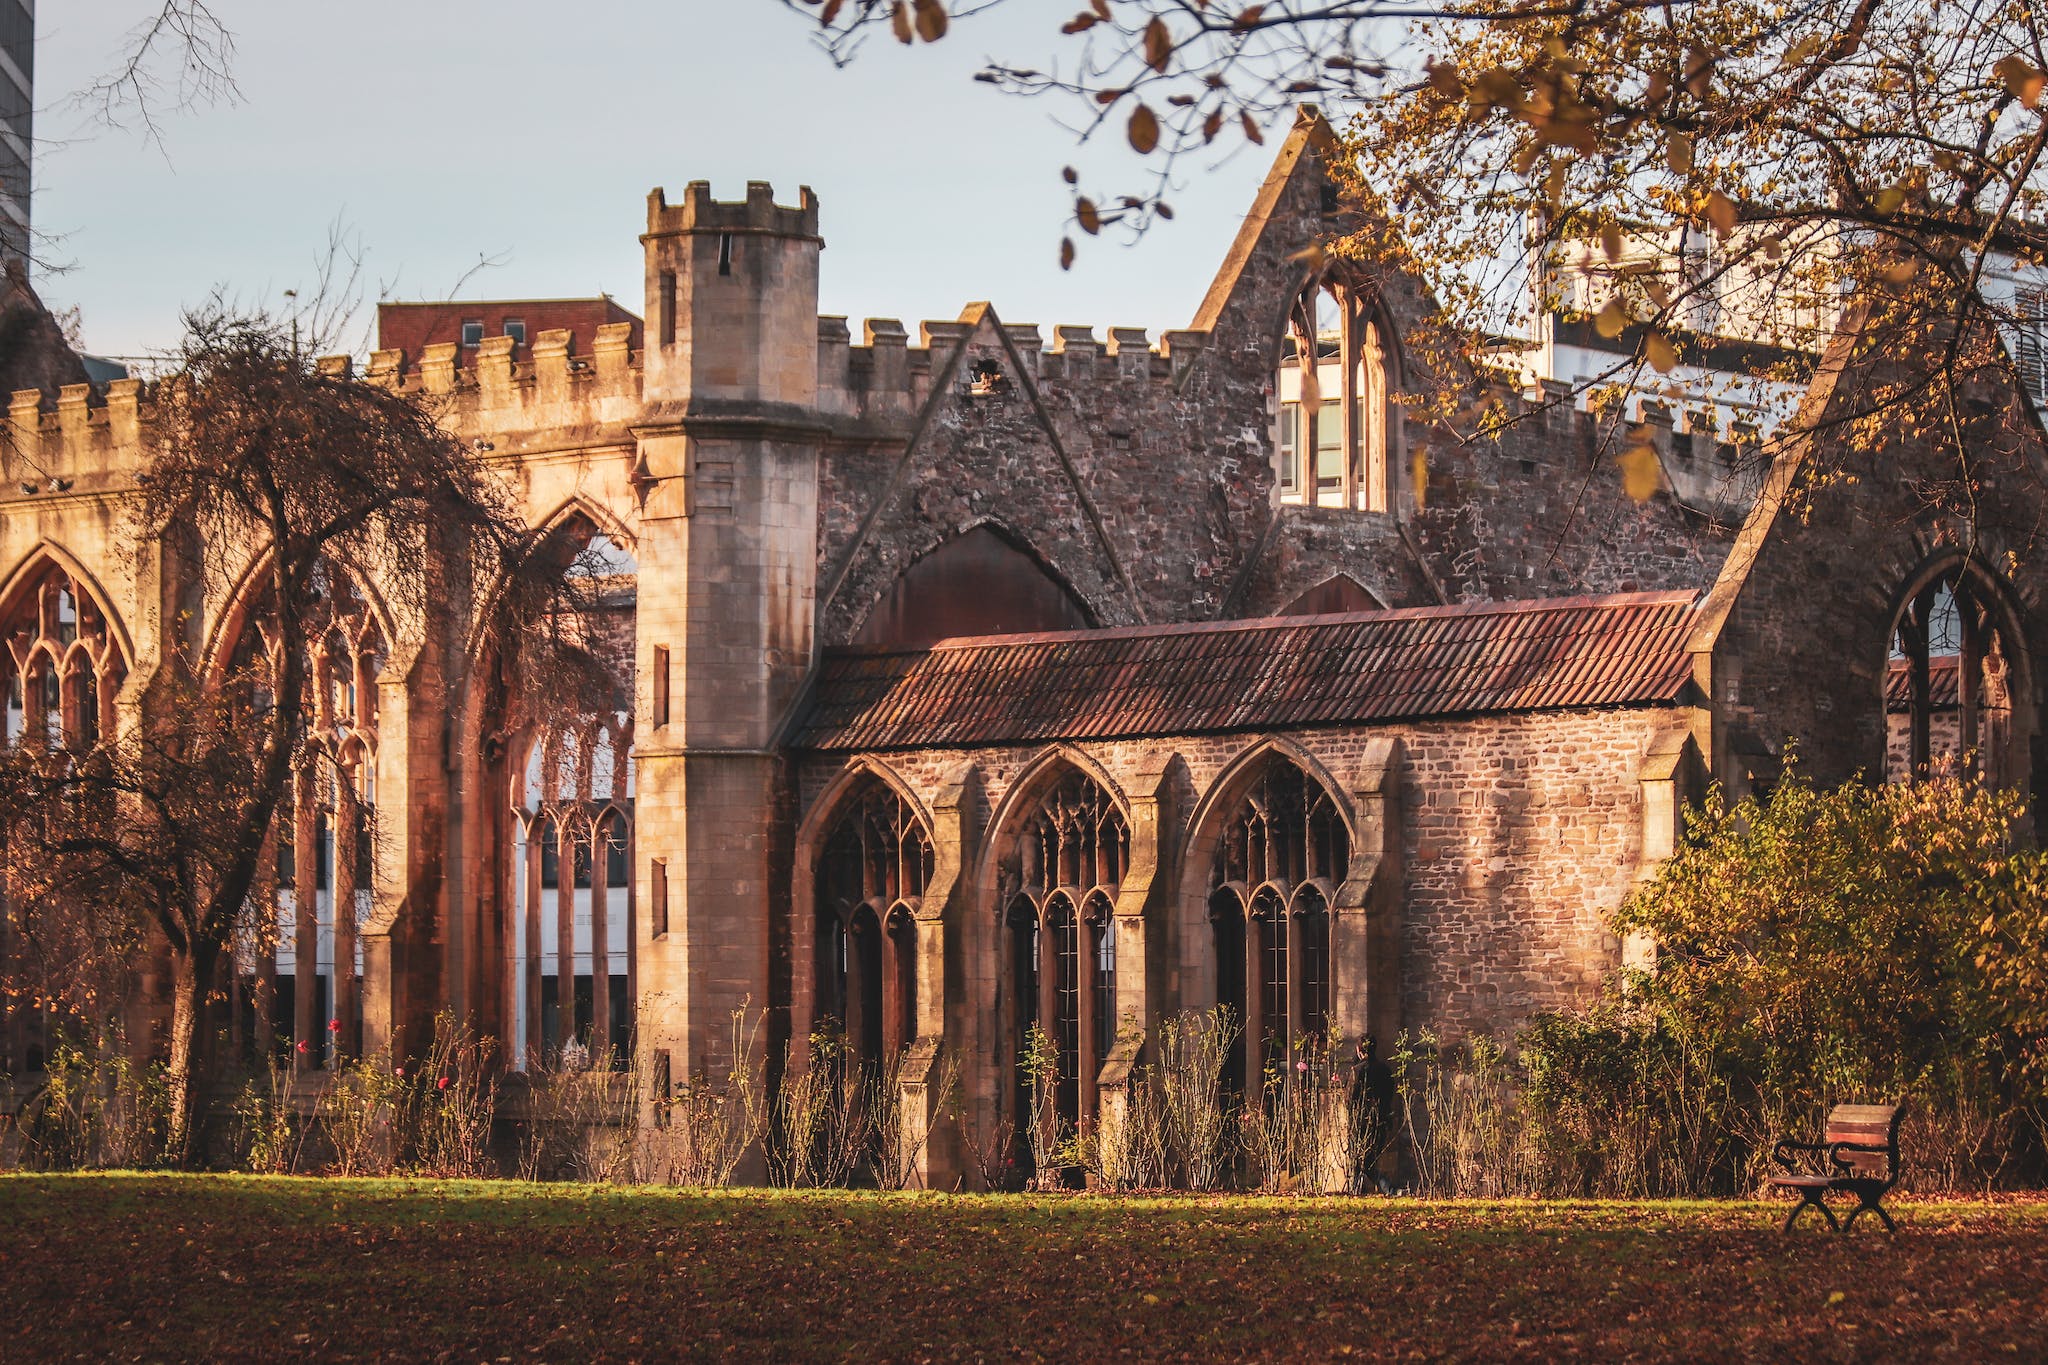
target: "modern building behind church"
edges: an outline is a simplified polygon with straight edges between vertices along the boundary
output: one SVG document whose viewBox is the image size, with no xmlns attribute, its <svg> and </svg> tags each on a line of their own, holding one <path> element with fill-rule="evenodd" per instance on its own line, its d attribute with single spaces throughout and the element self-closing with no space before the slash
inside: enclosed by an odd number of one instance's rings
<svg viewBox="0 0 2048 1365">
<path fill-rule="evenodd" d="M 1166 333 L 1013 322 L 987 303 L 918 327 L 817 315 L 821 206 L 756 183 L 728 202 L 700 183 L 646 205 L 644 313 L 532 328 L 538 307 L 449 305 L 447 337 L 375 352 L 366 378 L 427 396 L 523 500 L 539 551 L 588 546 L 617 692 L 608 710 L 540 726 L 514 664 L 472 652 L 487 585 L 458 585 L 420 622 L 387 609 L 374 564 L 335 564 L 318 705 L 321 754 L 273 949 L 240 955 L 219 1027 L 243 1049 L 402 1046 L 448 1009 L 505 1041 L 515 1068 L 571 1045 L 625 1050 L 655 1094 L 726 1066 L 736 1010 L 801 1067 L 816 1031 L 899 1070 L 933 1184 L 971 1169 L 934 1084 L 948 1057 L 960 1064 L 967 1124 L 991 1132 L 1025 1105 L 1017 1058 L 1034 1023 L 1059 1050 L 1058 1109 L 1080 1124 L 1107 1117 L 1161 1018 L 1226 1003 L 1246 1025 L 1232 1071 L 1253 1078 L 1307 1038 L 1491 1032 L 1591 998 L 1629 953 L 1607 916 L 1673 850 L 1687 798 L 1773 781 L 1791 743 L 1817 779 L 1912 772 L 1967 749 L 1997 781 L 2034 786 L 2044 577 L 2025 537 L 2041 449 L 2024 403 L 1998 399 L 2021 438 L 1969 524 L 1915 504 L 1904 473 L 1935 452 L 1740 445 L 1715 423 L 1648 403 L 1628 416 L 1655 444 L 1654 488 L 1634 498 L 1595 418 L 1460 380 L 1527 416 L 1490 435 L 1410 420 L 1397 397 L 1427 380 L 1401 341 L 1431 302 L 1412 279 L 1305 264 L 1304 246 L 1344 226 L 1322 170 L 1329 135 L 1311 116 L 1297 125 L 1187 328 Z M 120 545 L 117 511 L 144 459 L 151 405 L 137 380 L 17 392 L 0 514 L 0 632 L 7 732 L 85 739 L 135 704 L 182 588 Z M 190 628 L 211 656 L 232 657 L 250 614 L 223 588 L 203 592 Z M 1890 474 L 1831 484 L 1797 517 L 1784 509 L 1819 457 Z M 9 1067 L 26 1066 L 36 1022 L 18 1014 L 4 1032 Z M 1827 367 L 1804 401 L 1826 406 L 1844 371 Z"/>
</svg>

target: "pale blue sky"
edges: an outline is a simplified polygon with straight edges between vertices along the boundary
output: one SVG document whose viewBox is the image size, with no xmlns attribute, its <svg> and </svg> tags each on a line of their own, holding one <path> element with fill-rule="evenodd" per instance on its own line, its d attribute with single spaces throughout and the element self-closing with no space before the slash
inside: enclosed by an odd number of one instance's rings
<svg viewBox="0 0 2048 1365">
<path fill-rule="evenodd" d="M 1134 247 L 1096 240 L 1066 274 L 1055 261 L 1067 205 L 1058 170 L 1071 161 L 1130 174 L 1134 160 L 1117 137 L 1078 154 L 1053 105 L 1009 98 L 969 78 L 985 55 L 1045 62 L 1073 0 L 1024 0 L 999 19 L 962 24 L 937 46 L 905 50 L 884 38 L 842 72 L 808 44 L 806 23 L 771 0 L 594 0 L 581 6 L 513 0 L 216 1 L 236 37 L 241 103 L 166 117 L 161 148 L 130 131 L 94 128 L 64 99 L 101 73 L 150 0 L 43 0 L 39 16 L 36 227 L 55 236 L 41 249 L 70 269 L 38 279 L 52 307 L 80 306 L 90 349 L 132 355 L 174 343 L 180 310 L 220 286 L 249 301 L 308 284 L 332 222 L 343 220 L 365 248 L 365 318 L 382 285 L 399 298 L 442 297 L 483 254 L 504 262 L 469 281 L 467 297 L 610 294 L 639 311 L 645 193 L 706 178 L 720 197 L 739 197 L 748 179 L 768 179 L 787 203 L 806 182 L 821 196 L 825 240 L 821 312 L 916 319 L 954 317 L 966 301 L 989 298 L 1010 322 L 1184 327 L 1250 202 L 1276 141 L 1188 171 L 1174 202 L 1179 216 Z"/>
</svg>

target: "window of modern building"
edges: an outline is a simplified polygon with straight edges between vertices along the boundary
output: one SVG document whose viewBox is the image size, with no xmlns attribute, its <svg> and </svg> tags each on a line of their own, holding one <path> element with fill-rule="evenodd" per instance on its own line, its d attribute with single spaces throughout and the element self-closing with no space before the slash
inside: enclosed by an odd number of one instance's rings
<svg viewBox="0 0 2048 1365">
<path fill-rule="evenodd" d="M 472 348 L 479 345 L 483 337 L 483 322 L 479 319 L 465 319 L 460 324 L 460 345 L 465 348 Z"/>
</svg>

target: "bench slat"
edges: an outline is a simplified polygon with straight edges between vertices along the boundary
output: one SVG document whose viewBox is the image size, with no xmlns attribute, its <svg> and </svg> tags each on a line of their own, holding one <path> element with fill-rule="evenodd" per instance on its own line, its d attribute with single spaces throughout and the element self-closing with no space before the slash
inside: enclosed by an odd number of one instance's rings
<svg viewBox="0 0 2048 1365">
<path fill-rule="evenodd" d="M 1897 1112 L 1898 1105 L 1871 1105 L 1841 1104 L 1834 1107 L 1828 1115 L 1828 1123 L 1833 1124 L 1839 1122 L 1868 1122 L 1888 1124 Z"/>
</svg>

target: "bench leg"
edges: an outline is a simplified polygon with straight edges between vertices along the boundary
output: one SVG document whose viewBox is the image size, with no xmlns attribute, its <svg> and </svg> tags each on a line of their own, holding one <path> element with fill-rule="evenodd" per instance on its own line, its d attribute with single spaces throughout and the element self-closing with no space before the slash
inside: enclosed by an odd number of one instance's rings
<svg viewBox="0 0 2048 1365">
<path fill-rule="evenodd" d="M 1784 1231 L 1789 1233 L 1801 1214 L 1809 1207 L 1818 1210 L 1833 1230 L 1840 1232 L 1842 1227 L 1833 1212 L 1825 1203 L 1821 1195 L 1825 1193 L 1802 1189 L 1800 1203 L 1793 1209 L 1784 1226 Z"/>
<path fill-rule="evenodd" d="M 1860 1199 L 1857 1207 L 1849 1214 L 1844 1226 L 1845 1231 L 1853 1225 L 1857 1217 L 1865 1211 L 1873 1213 L 1881 1220 L 1888 1232 L 1895 1234 L 1897 1229 L 1894 1221 L 1878 1202 L 1867 1199 Z"/>
</svg>

